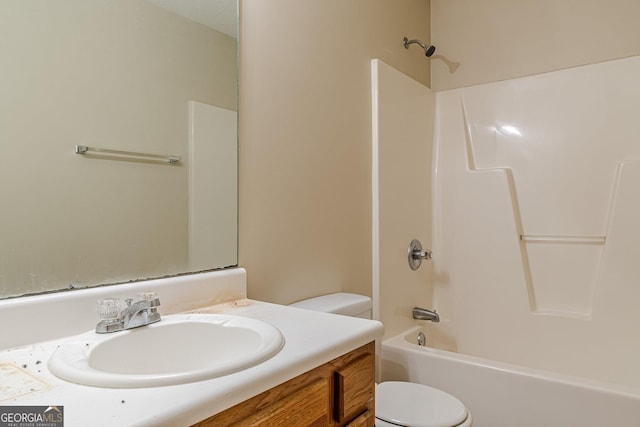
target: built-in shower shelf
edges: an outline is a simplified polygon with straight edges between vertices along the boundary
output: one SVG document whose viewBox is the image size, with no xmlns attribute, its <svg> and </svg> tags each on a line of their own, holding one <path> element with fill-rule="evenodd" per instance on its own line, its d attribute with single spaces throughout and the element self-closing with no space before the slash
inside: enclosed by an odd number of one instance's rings
<svg viewBox="0 0 640 427">
<path fill-rule="evenodd" d="M 520 239 L 525 242 L 532 243 L 544 243 L 573 244 L 603 245 L 606 243 L 606 236 L 562 236 L 540 235 L 521 235 Z"/>
</svg>

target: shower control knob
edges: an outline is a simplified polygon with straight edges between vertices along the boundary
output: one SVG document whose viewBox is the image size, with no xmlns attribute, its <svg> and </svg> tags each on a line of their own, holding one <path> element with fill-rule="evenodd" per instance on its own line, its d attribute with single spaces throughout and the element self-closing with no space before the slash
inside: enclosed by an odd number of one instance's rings
<svg viewBox="0 0 640 427">
<path fill-rule="evenodd" d="M 420 241 L 416 239 L 411 241 L 408 250 L 408 261 L 409 265 L 412 270 L 417 270 L 420 266 L 423 260 L 430 260 L 432 257 L 432 253 L 429 249 L 424 250 Z"/>
</svg>

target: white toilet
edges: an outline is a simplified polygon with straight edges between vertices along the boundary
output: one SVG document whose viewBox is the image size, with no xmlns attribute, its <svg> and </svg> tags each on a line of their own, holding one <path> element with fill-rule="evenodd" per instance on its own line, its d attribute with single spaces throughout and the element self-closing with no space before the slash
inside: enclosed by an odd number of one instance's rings
<svg viewBox="0 0 640 427">
<path fill-rule="evenodd" d="M 470 427 L 472 423 L 471 414 L 460 400 L 440 390 L 427 386 L 415 383 L 395 381 L 388 381 L 376 385 L 375 427 Z M 363 318 L 371 318 L 371 298 L 361 295 L 345 293 L 338 293 L 317 297 L 291 304 L 293 307 Z"/>
</svg>

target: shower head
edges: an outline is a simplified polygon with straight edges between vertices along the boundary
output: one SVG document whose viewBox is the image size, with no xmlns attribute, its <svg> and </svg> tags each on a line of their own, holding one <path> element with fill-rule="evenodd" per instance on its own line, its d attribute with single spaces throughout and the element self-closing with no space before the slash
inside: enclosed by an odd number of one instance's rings
<svg viewBox="0 0 640 427">
<path fill-rule="evenodd" d="M 408 49 L 409 45 L 415 43 L 422 47 L 422 49 L 424 49 L 426 58 L 427 57 L 431 57 L 434 53 L 436 49 L 435 46 L 431 45 L 427 45 L 421 41 L 417 39 L 414 39 L 410 40 L 406 37 L 404 37 L 403 42 L 405 49 Z"/>
</svg>

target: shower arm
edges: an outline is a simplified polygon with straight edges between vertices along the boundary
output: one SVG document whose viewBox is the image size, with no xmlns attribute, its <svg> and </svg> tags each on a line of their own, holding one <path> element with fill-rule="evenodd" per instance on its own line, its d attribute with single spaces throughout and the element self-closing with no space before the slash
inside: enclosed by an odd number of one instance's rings
<svg viewBox="0 0 640 427">
<path fill-rule="evenodd" d="M 425 52 L 425 56 L 430 57 L 432 56 L 436 49 L 435 46 L 431 45 L 427 45 L 423 42 L 417 39 L 413 39 L 409 40 L 407 37 L 403 37 L 403 42 L 405 49 L 408 49 L 410 44 L 418 44 Z"/>
</svg>

